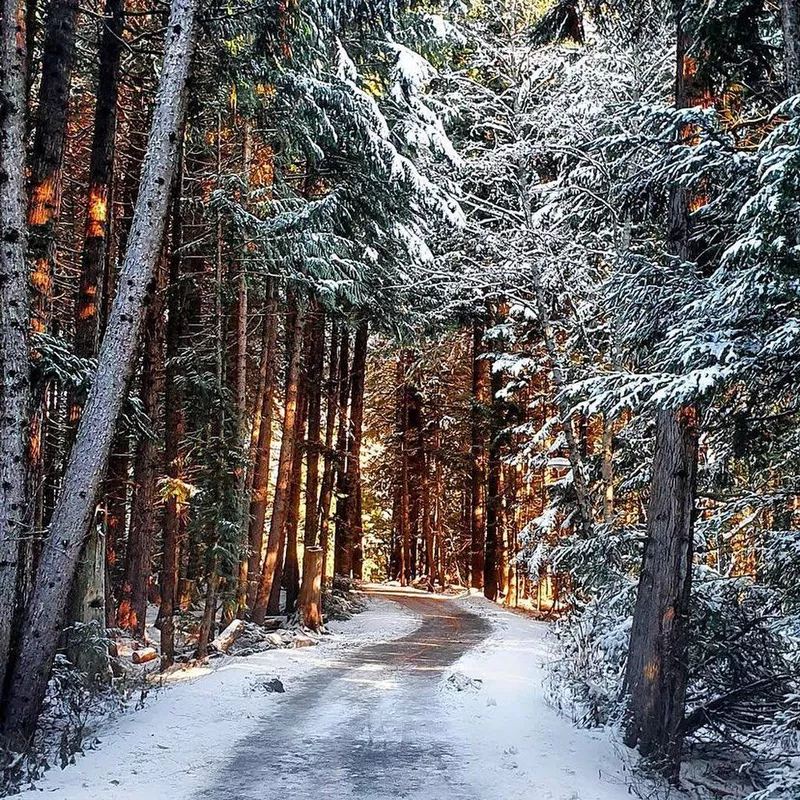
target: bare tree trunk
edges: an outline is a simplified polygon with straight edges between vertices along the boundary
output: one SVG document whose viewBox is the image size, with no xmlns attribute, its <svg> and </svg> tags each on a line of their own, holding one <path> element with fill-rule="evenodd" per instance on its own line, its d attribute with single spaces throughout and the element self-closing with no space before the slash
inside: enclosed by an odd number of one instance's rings
<svg viewBox="0 0 800 800">
<path fill-rule="evenodd" d="M 62 489 L 51 524 L 50 539 L 40 558 L 34 589 L 26 609 L 19 653 L 14 665 L 6 707 L 5 732 L 27 738 L 33 733 L 44 696 L 60 633 L 60 628 L 82 543 L 86 537 L 114 435 L 115 425 L 130 381 L 144 303 L 162 243 L 181 124 L 185 107 L 185 91 L 194 40 L 194 21 L 197 0 L 174 0 L 167 30 L 167 42 L 143 174 L 126 255 L 121 270 L 118 291 L 99 355 L 98 367 L 66 469 Z"/>
<path fill-rule="evenodd" d="M 42 58 L 42 75 L 30 163 L 28 224 L 29 228 L 29 257 L 33 265 L 34 309 L 34 326 L 36 330 L 47 330 L 52 298 L 53 269 L 55 258 L 55 233 L 59 215 L 61 194 L 61 177 L 66 141 L 70 89 L 75 53 L 75 36 L 78 8 L 78 0 L 54 0 L 47 12 Z"/>
<path fill-rule="evenodd" d="M 263 544 L 264 528 L 270 475 L 273 409 L 276 375 L 275 366 L 278 320 L 277 299 L 274 286 L 270 285 L 267 292 L 265 357 L 267 362 L 259 432 L 255 464 L 253 471 L 253 483 L 249 514 L 249 527 L 248 531 L 249 551 L 246 577 L 247 583 L 247 607 L 252 611 L 254 607 L 258 590 Z"/>
<path fill-rule="evenodd" d="M 318 545 L 319 521 L 319 460 L 321 448 L 321 406 L 324 359 L 325 318 L 323 310 L 316 301 L 309 313 L 310 337 L 307 391 L 308 395 L 308 436 L 307 441 L 303 564 L 302 568 L 301 611 L 303 617 L 314 614 L 303 606 L 303 598 L 306 593 L 306 581 L 315 581 L 318 568 L 321 577 L 323 549 L 319 546 L 319 556 L 311 550 Z"/>
<path fill-rule="evenodd" d="M 443 525 L 442 502 L 442 487 L 441 438 L 441 414 L 438 396 L 437 403 L 433 416 L 433 432 L 432 449 L 430 456 L 433 462 L 433 484 L 431 493 L 433 498 L 432 519 L 433 537 L 436 543 L 437 559 L 437 567 L 439 583 L 442 592 L 446 587 L 446 551 Z"/>
<path fill-rule="evenodd" d="M 342 561 L 344 552 L 342 545 L 344 537 L 344 528 L 346 524 L 346 486 L 347 456 L 349 437 L 348 414 L 349 380 L 349 334 L 346 328 L 342 327 L 339 356 L 338 397 L 338 427 L 336 441 L 336 504 L 334 558 L 334 575 L 342 574 L 343 565 Z"/>
<path fill-rule="evenodd" d="M 118 84 L 124 22 L 124 0 L 106 0 L 100 50 L 100 60 L 92 146 L 89 173 L 89 194 L 78 299 L 76 303 L 74 348 L 76 354 L 85 357 L 96 355 L 99 342 L 101 301 L 106 266 L 107 236 L 111 214 L 109 199 L 113 177 L 117 110 Z"/>
<path fill-rule="evenodd" d="M 422 506 L 422 531 L 425 548 L 426 565 L 428 581 L 432 591 L 436 578 L 436 565 L 434 543 L 434 537 L 431 516 L 429 468 L 430 458 L 423 444 L 421 484 Z"/>
<path fill-rule="evenodd" d="M 665 410 L 658 413 L 651 497 L 648 515 L 647 537 L 631 633 L 626 674 L 626 686 L 629 693 L 629 720 L 624 741 L 629 747 L 638 746 L 642 755 L 654 758 L 672 778 L 676 780 L 680 756 L 687 675 L 686 650 L 688 642 L 688 623 L 691 573 L 694 502 L 697 450 L 697 418 L 693 409 Z"/>
<path fill-rule="evenodd" d="M 800 93 L 800 14 L 798 10 L 798 0 L 781 0 L 781 13 L 784 41 L 784 50 L 787 92 L 790 96 Z"/>
<path fill-rule="evenodd" d="M 360 478 L 360 461 L 364 408 L 364 395 L 368 334 L 368 322 L 362 321 L 359 325 L 354 338 L 353 359 L 350 375 L 350 398 L 349 437 L 343 499 L 344 503 L 343 514 L 344 518 L 341 530 L 341 542 L 337 528 L 337 550 L 340 558 L 338 573 L 350 578 L 353 571 L 353 554 L 357 536 L 359 545 L 362 534 L 358 493 Z"/>
<path fill-rule="evenodd" d="M 304 554 L 303 582 L 300 590 L 299 605 L 301 619 L 303 626 L 312 630 L 317 630 L 322 626 L 321 603 L 321 592 L 323 561 L 323 552 L 321 547 L 312 546 L 305 549 Z"/>
<path fill-rule="evenodd" d="M 510 476 L 506 484 L 506 520 L 508 556 L 506 564 L 506 596 L 504 602 L 507 607 L 514 608 L 518 606 L 518 576 L 516 560 L 520 513 L 522 509 L 520 494 L 520 471 L 517 467 L 512 465 L 508 471 Z"/>
<path fill-rule="evenodd" d="M 130 438 L 125 421 L 120 421 L 110 454 L 107 477 L 105 482 L 103 501 L 105 509 L 106 591 L 106 619 L 107 627 L 115 627 L 117 607 L 114 591 L 120 545 L 126 529 L 128 509 L 127 497 L 128 489 L 129 442 Z"/>
<path fill-rule="evenodd" d="M 4 444 L 0 449 L 0 698 L 9 664 L 13 622 L 15 615 L 19 557 L 23 544 L 30 531 L 28 513 L 27 480 L 28 425 L 31 399 L 29 356 L 30 303 L 28 273 L 26 260 L 25 191 L 25 151 L 27 58 L 24 2 L 20 0 L 3 0 L 0 21 L 0 165 L 0 336 L 0 440 Z"/>
<path fill-rule="evenodd" d="M 164 385 L 164 346 L 165 342 L 164 317 L 164 268 L 159 266 L 156 284 L 146 317 L 140 398 L 143 411 L 151 421 L 153 429 L 139 439 L 133 470 L 134 489 L 131 514 L 131 523 L 126 554 L 124 584 L 116 623 L 144 641 L 147 604 L 147 587 L 151 569 L 151 552 L 156 530 L 157 480 L 161 465 L 157 433 L 161 428 L 159 417 Z"/>
<path fill-rule="evenodd" d="M 305 315 L 303 310 L 298 307 L 294 329 L 294 337 L 288 373 L 285 400 L 284 421 L 273 509 L 265 559 L 261 571 L 257 594 L 252 614 L 253 620 L 259 624 L 263 624 L 272 590 L 279 559 L 283 554 L 290 495 L 290 483 L 296 443 L 293 435 L 299 410 L 298 406 L 300 378 L 303 350 L 303 331 L 305 323 Z"/>
<path fill-rule="evenodd" d="M 320 545 L 323 551 L 322 584 L 325 585 L 329 548 L 329 534 L 331 503 L 332 499 L 334 478 L 334 470 L 336 455 L 333 450 L 333 444 L 337 412 L 337 375 L 339 352 L 339 346 L 338 327 L 336 322 L 332 320 L 329 353 L 328 376 L 326 395 L 326 425 L 324 451 L 323 474 L 320 490 L 319 509 L 319 533 Z"/>
<path fill-rule="evenodd" d="M 407 355 L 406 351 L 402 351 L 398 360 L 397 379 L 397 419 L 400 449 L 400 471 L 397 492 L 398 496 L 397 509 L 399 513 L 398 536 L 401 550 L 400 567 L 400 581 L 402 585 L 407 585 L 411 582 L 412 564 L 411 541 L 411 533 L 409 513 L 409 470 L 408 437 L 409 422 L 408 417 Z"/>
<path fill-rule="evenodd" d="M 486 524 L 486 540 L 484 570 L 484 596 L 491 600 L 498 600 L 498 550 L 501 538 L 502 466 L 500 459 L 500 413 L 497 394 L 502 388 L 502 375 L 494 369 L 491 373 L 491 417 L 488 468 L 488 478 Z"/>
<path fill-rule="evenodd" d="M 487 396 L 489 392 L 490 376 L 489 364 L 487 360 L 480 357 L 483 351 L 483 325 L 476 321 L 473 325 L 471 439 L 471 475 L 470 479 L 471 495 L 471 518 L 470 522 L 471 536 L 471 587 L 481 589 L 484 585 L 484 564 L 486 540 L 486 462 Z"/>
<path fill-rule="evenodd" d="M 187 498 L 184 487 L 184 443 L 185 428 L 184 399 L 178 360 L 189 328 L 187 291 L 182 278 L 182 258 L 180 250 L 183 241 L 182 218 L 183 190 L 183 162 L 180 158 L 173 197 L 167 307 L 168 311 L 166 338 L 164 407 L 165 428 L 164 445 L 164 458 L 167 477 L 170 483 L 165 502 L 162 551 L 162 565 L 160 581 L 161 606 L 159 611 L 162 667 L 166 668 L 174 662 L 175 632 L 174 618 L 177 601 L 179 556 L 180 544 L 185 535 Z"/>
<path fill-rule="evenodd" d="M 286 589 L 286 614 L 294 612 L 300 588 L 300 578 L 298 556 L 298 542 L 299 514 L 301 494 L 303 451 L 303 443 L 308 403 L 308 393 L 307 378 L 304 368 L 301 372 L 301 384 L 299 388 L 299 409 L 293 434 L 295 441 L 292 469 L 289 507 L 287 516 L 286 545 L 286 558 L 283 576 Z"/>
<path fill-rule="evenodd" d="M 260 346 L 259 377 L 254 402 L 252 425 L 250 429 L 250 440 L 246 466 L 245 483 L 242 502 L 247 506 L 242 520 L 243 528 L 243 538 L 248 544 L 248 548 L 240 557 L 237 597 L 237 617 L 244 618 L 248 611 L 248 580 L 250 553 L 249 549 L 250 505 L 252 497 L 259 442 L 267 388 L 266 381 L 269 368 L 269 343 L 270 323 L 268 315 L 269 303 L 265 302 L 262 309 L 261 337 Z M 270 290 L 269 279 L 267 279 L 265 297 L 269 298 Z"/>
</svg>

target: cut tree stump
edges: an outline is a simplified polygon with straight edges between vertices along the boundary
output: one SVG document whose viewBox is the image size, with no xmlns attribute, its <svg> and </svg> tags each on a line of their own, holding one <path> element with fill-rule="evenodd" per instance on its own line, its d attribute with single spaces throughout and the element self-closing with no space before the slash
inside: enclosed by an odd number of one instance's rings
<svg viewBox="0 0 800 800">
<path fill-rule="evenodd" d="M 245 622 L 240 619 L 235 619 L 211 642 L 210 649 L 215 650 L 222 653 L 226 653 L 231 646 L 245 630 Z"/>
<path fill-rule="evenodd" d="M 323 549 L 319 547 L 309 547 L 305 549 L 303 561 L 303 579 L 300 591 L 298 603 L 302 623 L 304 627 L 314 631 L 319 630 L 322 624 L 321 607 L 321 588 L 323 561 Z"/>
</svg>

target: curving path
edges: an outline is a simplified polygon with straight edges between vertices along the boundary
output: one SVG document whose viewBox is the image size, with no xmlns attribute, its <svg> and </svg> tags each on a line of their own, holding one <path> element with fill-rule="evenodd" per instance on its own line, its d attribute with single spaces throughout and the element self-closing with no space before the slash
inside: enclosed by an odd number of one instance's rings
<svg viewBox="0 0 800 800">
<path fill-rule="evenodd" d="M 410 635 L 392 642 L 365 647 L 322 670 L 316 670 L 297 691 L 285 697 L 280 716 L 266 717 L 255 732 L 237 744 L 237 754 L 211 777 L 210 786 L 197 794 L 198 800 L 373 800 L 388 798 L 484 800 L 458 778 L 465 754 L 443 734 L 443 725 L 437 714 L 437 687 L 442 671 L 489 635 L 490 624 L 453 601 L 388 589 L 377 590 L 381 596 L 401 604 L 423 618 L 420 627 Z"/>
</svg>

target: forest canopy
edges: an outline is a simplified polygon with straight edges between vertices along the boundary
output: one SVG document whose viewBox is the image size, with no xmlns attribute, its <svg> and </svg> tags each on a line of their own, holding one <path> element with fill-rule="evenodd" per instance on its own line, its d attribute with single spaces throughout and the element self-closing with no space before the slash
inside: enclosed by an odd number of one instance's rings
<svg viewBox="0 0 800 800">
<path fill-rule="evenodd" d="M 281 615 L 318 630 L 335 589 L 360 581 L 393 581 L 437 592 L 469 589 L 552 622 L 558 657 L 550 668 L 549 701 L 579 726 L 612 726 L 658 778 L 679 785 L 682 765 L 703 759 L 750 800 L 800 797 L 800 508 L 800 241 L 800 22 L 797 0 L 470 0 L 466 2 L 183 0 L 2 0 L 0 110 L 0 788 L 19 780 L 20 754 L 45 747 L 47 720 L 67 684 L 103 694 L 118 681 L 114 640 L 121 632 L 145 645 L 154 619 L 161 670 L 208 654 L 213 639 L 237 619 L 262 626 Z"/>
</svg>

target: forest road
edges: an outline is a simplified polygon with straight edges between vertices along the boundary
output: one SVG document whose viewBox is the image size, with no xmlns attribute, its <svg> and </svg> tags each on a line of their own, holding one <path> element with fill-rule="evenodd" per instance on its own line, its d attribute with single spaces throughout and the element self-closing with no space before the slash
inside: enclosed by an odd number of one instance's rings
<svg viewBox="0 0 800 800">
<path fill-rule="evenodd" d="M 196 796 L 200 800 L 382 800 L 386 798 L 485 800 L 458 779 L 464 757 L 455 743 L 447 741 L 446 728 L 437 715 L 440 676 L 451 664 L 490 634 L 491 624 L 447 598 L 407 594 L 389 587 L 376 591 L 380 597 L 397 602 L 422 618 L 421 624 L 412 634 L 397 640 L 366 647 L 316 671 L 286 697 L 280 714 L 265 718 L 259 729 L 237 745 L 237 754 L 210 778 L 210 785 Z"/>
</svg>

